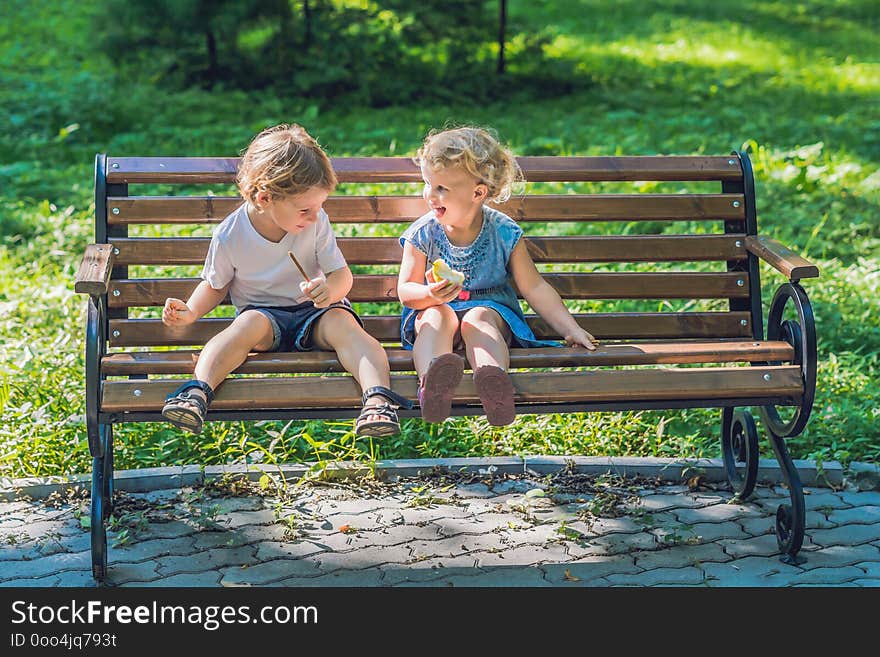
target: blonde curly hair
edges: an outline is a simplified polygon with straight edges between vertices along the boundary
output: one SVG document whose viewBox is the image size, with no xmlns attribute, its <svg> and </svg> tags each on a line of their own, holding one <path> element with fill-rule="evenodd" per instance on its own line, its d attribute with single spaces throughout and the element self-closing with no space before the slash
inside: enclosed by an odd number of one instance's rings
<svg viewBox="0 0 880 657">
<path fill-rule="evenodd" d="M 424 165 L 434 171 L 452 166 L 459 166 L 487 186 L 489 199 L 499 204 L 510 198 L 514 184 L 523 181 L 523 175 L 514 155 L 507 147 L 503 145 L 487 129 L 471 126 L 465 126 L 439 131 L 431 130 L 412 160 L 419 166 Z"/>
<path fill-rule="evenodd" d="M 272 200 L 300 194 L 316 187 L 332 192 L 338 182 L 329 158 L 314 138 L 309 135 L 305 129 L 296 124 L 280 124 L 264 130 L 254 137 L 242 155 L 237 172 L 236 183 L 243 198 L 253 203 L 260 192 L 268 192 Z"/>
</svg>

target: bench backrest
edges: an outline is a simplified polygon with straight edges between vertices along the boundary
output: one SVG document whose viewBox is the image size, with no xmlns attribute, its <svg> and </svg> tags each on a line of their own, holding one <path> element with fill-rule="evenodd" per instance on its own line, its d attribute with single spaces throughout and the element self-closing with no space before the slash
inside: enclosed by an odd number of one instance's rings
<svg viewBox="0 0 880 657">
<path fill-rule="evenodd" d="M 753 179 L 747 155 L 737 153 L 725 156 L 519 157 L 527 190 L 498 207 L 523 225 L 534 261 L 564 299 L 587 302 L 575 316 L 597 339 L 614 340 L 762 337 L 757 261 L 745 249 L 745 237 L 756 233 Z M 237 158 L 108 157 L 102 154 L 96 158 L 96 242 L 111 242 L 117 250 L 108 291 L 108 336 L 110 347 L 200 346 L 230 322 L 228 317 L 210 316 L 183 330 L 164 328 L 157 315 L 167 296 L 186 299 L 197 283 L 212 228 L 241 202 L 233 187 Z M 385 344 L 399 343 L 399 305 L 395 290 L 401 251 L 397 237 L 408 223 L 425 213 L 419 170 L 409 158 L 333 158 L 341 186 L 325 203 L 342 250 L 356 277 L 350 296 L 370 332 Z M 538 337 L 554 337 L 548 326 L 533 314 L 528 319 Z M 683 228 L 675 234 L 659 234 L 672 221 Z"/>
</svg>

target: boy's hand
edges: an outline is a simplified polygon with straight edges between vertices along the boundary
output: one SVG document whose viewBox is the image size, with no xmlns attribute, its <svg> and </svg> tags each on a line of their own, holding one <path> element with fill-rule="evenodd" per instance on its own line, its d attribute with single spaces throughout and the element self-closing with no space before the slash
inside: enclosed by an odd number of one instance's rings
<svg viewBox="0 0 880 657">
<path fill-rule="evenodd" d="M 430 298 L 436 301 L 438 305 L 457 299 L 462 289 L 462 285 L 456 285 L 444 279 L 436 282 L 432 270 L 428 269 L 425 274 L 428 281 L 427 287 Z"/>
<path fill-rule="evenodd" d="M 564 336 L 564 338 L 566 345 L 571 347 L 580 345 L 590 350 L 595 350 L 598 342 L 591 334 L 580 328 Z"/>
<path fill-rule="evenodd" d="M 162 320 L 165 325 L 170 326 L 185 326 L 194 322 L 196 317 L 186 303 L 179 299 L 173 298 L 167 298 L 162 313 Z"/>
<path fill-rule="evenodd" d="M 311 299 L 316 308 L 322 308 L 330 306 L 330 292 L 325 277 L 319 277 L 312 280 L 300 282 L 300 290 Z"/>
</svg>

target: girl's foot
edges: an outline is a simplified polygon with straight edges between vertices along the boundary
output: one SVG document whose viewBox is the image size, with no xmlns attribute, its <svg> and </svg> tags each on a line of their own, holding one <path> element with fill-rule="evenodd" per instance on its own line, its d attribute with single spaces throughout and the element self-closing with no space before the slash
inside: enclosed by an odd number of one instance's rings
<svg viewBox="0 0 880 657">
<path fill-rule="evenodd" d="M 515 390 L 509 375 L 505 370 L 495 366 L 484 366 L 477 369 L 474 373 L 474 384 L 486 414 L 489 424 L 496 426 L 508 425 L 514 421 L 516 413 L 514 398 Z"/>
<path fill-rule="evenodd" d="M 455 391 L 462 377 L 465 361 L 461 356 L 453 353 L 447 353 L 434 358 L 431 362 L 419 386 L 418 395 L 422 417 L 426 422 L 439 423 L 449 417 Z"/>
</svg>

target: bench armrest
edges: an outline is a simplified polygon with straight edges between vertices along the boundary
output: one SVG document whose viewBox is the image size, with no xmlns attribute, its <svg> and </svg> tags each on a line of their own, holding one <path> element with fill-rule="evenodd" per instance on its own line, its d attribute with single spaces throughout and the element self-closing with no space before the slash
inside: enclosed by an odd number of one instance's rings
<svg viewBox="0 0 880 657">
<path fill-rule="evenodd" d="M 115 258 L 113 244 L 91 244 L 87 246 L 76 276 L 74 288 L 76 293 L 81 293 L 93 295 L 102 295 L 107 293 L 108 285 Z"/>
<path fill-rule="evenodd" d="M 813 278 L 819 276 L 819 271 L 817 266 L 793 252 L 776 240 L 767 237 L 747 236 L 745 242 L 747 250 L 765 261 L 793 281 L 799 280 L 803 278 Z"/>
</svg>

